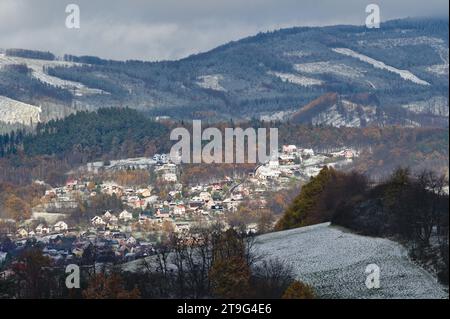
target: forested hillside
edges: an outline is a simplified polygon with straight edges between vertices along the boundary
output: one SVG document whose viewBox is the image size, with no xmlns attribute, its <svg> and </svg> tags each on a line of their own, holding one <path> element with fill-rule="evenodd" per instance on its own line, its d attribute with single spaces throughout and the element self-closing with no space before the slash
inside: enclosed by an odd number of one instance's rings
<svg viewBox="0 0 450 319">
<path fill-rule="evenodd" d="M 162 137 L 168 135 L 167 127 L 143 117 L 136 110 L 113 108 L 106 108 L 93 112 L 80 112 L 61 120 L 53 120 L 44 124 L 38 124 L 35 133 L 24 134 L 21 130 L 0 136 L 0 156 L 15 154 L 22 149 L 25 156 L 44 155 L 56 155 L 60 157 L 75 153 L 82 154 L 86 160 L 92 160 L 107 155 L 113 157 L 122 156 L 132 155 L 139 153 L 145 153 L 146 148 L 152 146 L 155 152 L 159 146 L 157 141 Z"/>
<path fill-rule="evenodd" d="M 79 112 L 64 119 L 51 121 L 45 124 L 39 124 L 34 132 L 19 130 L 0 136 L 0 162 L 1 172 L 0 181 L 7 181 L 16 184 L 28 183 L 34 179 L 47 179 L 54 183 L 64 182 L 66 172 L 70 169 L 89 161 L 107 159 L 123 158 L 148 155 L 152 157 L 155 152 L 167 151 L 169 147 L 169 130 L 167 126 L 155 122 L 143 116 L 135 110 L 129 109 L 106 108 L 93 112 Z"/>
<path fill-rule="evenodd" d="M 69 105 L 71 104 L 73 96 L 71 92 L 44 82 L 32 76 L 32 70 L 28 68 L 26 64 L 12 64 L 4 66 L 0 70 L 0 95 L 6 96 L 10 98 L 34 105 L 39 105 L 40 101 L 50 99 L 57 103 Z"/>
<path fill-rule="evenodd" d="M 226 44 L 210 51 L 175 61 L 148 62 L 142 61 L 113 61 L 91 56 L 66 55 L 55 61 L 50 53 L 21 50 L 8 51 L 6 56 L 0 58 L 0 95 L 37 105 L 41 102 L 49 99 L 73 109 L 94 109 L 107 106 L 127 106 L 141 110 L 151 115 L 166 115 L 179 119 L 198 118 L 211 121 L 257 117 L 286 120 L 314 100 L 328 94 L 337 94 L 343 102 L 327 106 L 325 114 L 319 114 L 324 108 L 311 108 L 306 117 L 302 117 L 301 122 L 342 126 L 382 126 L 394 124 L 405 126 L 448 126 L 448 19 L 404 19 L 385 22 L 380 29 L 367 29 L 363 26 L 300 27 L 265 33 Z M 19 63 L 35 66 L 32 74 L 4 69 L 5 65 Z M 46 86 L 32 80 L 35 76 L 46 81 Z M 370 96 L 369 100 L 354 98 L 359 96 Z M 47 84 L 55 87 L 51 91 Z"/>
<path fill-rule="evenodd" d="M 64 174 L 70 169 L 90 161 L 146 156 L 151 156 L 158 152 L 168 153 L 175 142 L 170 140 L 170 129 L 182 126 L 192 131 L 190 121 L 174 121 L 156 122 L 144 116 L 138 111 L 126 108 L 106 108 L 93 112 L 79 112 L 63 119 L 37 125 L 36 132 L 19 129 L 7 134 L 0 135 L 0 182 L 5 181 L 21 184 L 36 179 L 52 180 L 56 183 L 64 179 Z M 223 130 L 227 127 L 279 127 L 279 145 L 294 144 L 320 152 L 328 152 L 350 147 L 360 151 L 360 156 L 354 160 L 351 168 L 376 178 L 383 178 L 399 166 L 409 166 L 414 172 L 431 167 L 436 173 L 448 175 L 448 129 L 435 128 L 369 127 L 365 128 L 320 126 L 278 122 L 264 122 L 255 120 L 247 122 L 225 122 L 210 124 Z M 212 168 L 211 172 L 225 171 L 231 168 L 224 166 L 204 167 L 200 165 L 198 175 L 206 178 L 209 174 L 207 168 Z"/>
</svg>

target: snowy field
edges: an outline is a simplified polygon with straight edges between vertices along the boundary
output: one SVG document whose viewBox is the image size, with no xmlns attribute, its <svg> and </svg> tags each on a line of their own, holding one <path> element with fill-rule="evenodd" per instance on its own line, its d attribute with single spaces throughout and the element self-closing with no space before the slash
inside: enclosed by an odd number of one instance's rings
<svg viewBox="0 0 450 319">
<path fill-rule="evenodd" d="M 354 234 L 328 223 L 261 235 L 256 238 L 254 253 L 266 260 L 276 258 L 290 264 L 294 269 L 297 278 L 312 285 L 320 298 L 363 299 L 441 299 L 448 298 L 448 292 L 427 272 L 412 262 L 408 257 L 406 249 L 399 244 L 387 239 L 368 237 Z M 367 274 L 365 270 L 368 264 L 377 264 L 380 268 L 380 289 L 368 289 L 365 284 Z M 123 270 L 133 272 L 145 269 L 143 260 L 139 259 L 126 263 L 121 266 Z M 156 255 L 144 258 L 150 271 L 156 271 L 158 265 Z M 173 256 L 169 254 L 169 268 L 175 271 L 177 267 L 171 263 Z"/>
<path fill-rule="evenodd" d="M 305 73 L 314 74 L 331 74 L 351 78 L 357 78 L 363 76 L 363 72 L 359 69 L 348 66 L 344 64 L 329 62 L 331 61 L 323 61 L 319 62 L 315 62 L 299 64 L 295 64 L 294 67 L 296 71 Z"/>
<path fill-rule="evenodd" d="M 405 80 L 408 80 L 421 85 L 430 85 L 429 83 L 419 78 L 409 71 L 407 70 L 401 70 L 394 67 L 388 65 L 383 62 L 377 60 L 356 52 L 350 49 L 346 48 L 334 48 L 333 51 L 337 53 L 355 58 L 359 60 L 370 64 L 374 67 L 379 69 L 383 69 L 393 73 L 395 73 Z"/>
<path fill-rule="evenodd" d="M 268 74 L 275 76 L 279 78 L 284 82 L 287 82 L 298 85 L 308 87 L 308 86 L 321 85 L 323 84 L 323 81 L 317 79 L 311 78 L 308 77 L 295 74 L 288 73 L 272 72 L 268 72 Z"/>
<path fill-rule="evenodd" d="M 40 122 L 40 116 L 41 110 L 39 107 L 8 98 L 0 95 L 0 122 L 9 123 L 21 123 L 19 124 L 29 125 L 31 121 L 34 123 Z"/>
<path fill-rule="evenodd" d="M 256 245 L 257 252 L 262 254 L 267 258 L 278 258 L 291 264 L 294 268 L 298 278 L 314 286 L 319 296 L 323 298 L 412 298 L 448 298 L 448 292 L 427 272 L 409 260 L 405 248 L 399 244 L 389 240 L 356 235 L 325 223 L 286 231 L 266 234 L 258 237 Z M 373 263 L 377 264 L 380 268 L 380 289 L 368 289 L 365 284 L 366 276 L 365 272 L 366 266 Z"/>
<path fill-rule="evenodd" d="M 221 86 L 220 81 L 223 80 L 223 76 L 220 74 L 216 74 L 212 75 L 207 75 L 199 76 L 198 79 L 197 85 L 203 88 L 213 90 L 226 92 L 225 88 Z"/>
<path fill-rule="evenodd" d="M 449 74 L 449 65 L 447 64 L 435 64 L 437 65 L 433 65 L 426 68 L 427 71 L 437 75 L 440 76 L 448 76 Z"/>
</svg>

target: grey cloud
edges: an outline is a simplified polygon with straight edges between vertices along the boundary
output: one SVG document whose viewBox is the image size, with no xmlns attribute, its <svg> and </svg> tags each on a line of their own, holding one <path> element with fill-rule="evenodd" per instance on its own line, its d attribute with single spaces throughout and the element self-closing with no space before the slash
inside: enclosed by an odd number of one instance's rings
<svg viewBox="0 0 450 319">
<path fill-rule="evenodd" d="M 366 16 L 365 9 L 366 5 L 376 1 L 350 0 L 245 0 L 154 0 L 150 1 L 138 0 L 131 1 L 117 0 L 70 0 L 66 1 L 54 0 L 0 0 L 0 48 L 14 47 L 47 50 L 60 54 L 66 53 L 96 55 L 103 57 L 117 59 L 140 59 L 149 60 L 174 59 L 211 49 L 218 45 L 263 31 L 284 27 L 308 25 L 363 24 Z M 380 5 L 383 20 L 418 15 L 448 14 L 448 0 L 429 0 L 425 2 L 420 0 L 381 0 L 375 2 Z M 79 4 L 81 11 L 81 30 L 70 30 L 65 28 L 65 6 L 70 3 Z"/>
</svg>

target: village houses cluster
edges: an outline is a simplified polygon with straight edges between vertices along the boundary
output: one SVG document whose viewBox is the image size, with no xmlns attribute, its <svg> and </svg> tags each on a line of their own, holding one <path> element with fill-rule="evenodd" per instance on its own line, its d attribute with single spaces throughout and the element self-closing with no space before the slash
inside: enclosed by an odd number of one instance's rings
<svg viewBox="0 0 450 319">
<path fill-rule="evenodd" d="M 18 250 L 29 240 L 40 241 L 45 247 L 43 252 L 58 263 L 68 263 L 87 255 L 86 251 L 95 249 L 97 258 L 104 261 L 128 261 L 152 254 L 154 246 L 168 231 L 187 235 L 194 225 L 207 225 L 219 221 L 226 224 L 226 214 L 237 211 L 241 203 L 256 202 L 263 208 L 266 204 L 268 191 L 277 191 L 289 186 L 291 180 L 306 181 L 317 174 L 324 165 L 335 166 L 348 165 L 359 153 L 354 149 L 341 149 L 326 153 L 316 153 L 312 149 L 302 148 L 292 145 L 283 145 L 278 157 L 258 166 L 245 176 L 225 176 L 220 179 L 194 185 L 182 185 L 179 179 L 180 173 L 179 164 L 174 164 L 166 154 L 157 154 L 151 158 L 138 158 L 89 163 L 82 169 L 89 175 L 106 171 L 135 170 L 150 170 L 157 175 L 159 180 L 167 185 L 168 192 L 163 196 L 155 192 L 154 185 L 147 185 L 143 187 L 127 187 L 111 181 L 93 182 L 87 179 L 69 179 L 63 187 L 48 187 L 39 205 L 33 208 L 33 218 L 19 226 L 15 233 L 8 234 Z M 80 203 L 88 202 L 100 194 L 113 196 L 122 202 L 123 209 L 119 210 L 108 208 L 84 221 L 77 224 L 70 220 L 68 212 L 79 209 Z M 247 232 L 258 232 L 256 224 L 248 224 Z"/>
</svg>

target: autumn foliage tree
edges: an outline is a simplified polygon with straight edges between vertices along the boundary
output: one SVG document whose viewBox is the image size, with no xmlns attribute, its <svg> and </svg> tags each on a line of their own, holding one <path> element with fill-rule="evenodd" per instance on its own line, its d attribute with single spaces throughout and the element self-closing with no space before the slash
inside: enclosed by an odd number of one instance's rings
<svg viewBox="0 0 450 319">
<path fill-rule="evenodd" d="M 49 257 L 43 255 L 41 250 L 37 248 L 28 248 L 19 257 L 18 261 L 13 266 L 13 270 L 17 279 L 17 283 L 20 288 L 17 290 L 19 297 L 26 298 L 43 298 L 50 297 L 46 294 L 48 286 L 51 282 L 48 275 L 48 268 L 51 264 L 51 261 Z"/>
<path fill-rule="evenodd" d="M 314 299 L 317 297 L 316 296 L 312 287 L 306 284 L 296 280 L 287 288 L 282 297 L 284 299 Z"/>
<path fill-rule="evenodd" d="M 249 293 L 251 273 L 250 266 L 246 257 L 246 250 L 245 243 L 235 231 L 230 229 L 217 238 L 216 244 L 214 245 L 212 266 L 209 272 L 209 277 L 212 289 L 214 295 L 221 298 L 231 298 L 231 299 L 248 297 Z"/>
<path fill-rule="evenodd" d="M 331 177 L 335 174 L 335 170 L 324 167 L 316 177 L 312 177 L 309 183 L 305 184 L 302 188 L 300 193 L 294 200 L 283 216 L 278 222 L 276 226 L 277 229 L 286 229 L 305 226 L 305 221 L 309 214 L 317 203 L 321 194 Z"/>
<path fill-rule="evenodd" d="M 367 188 L 368 182 L 365 176 L 354 172 L 346 173 L 337 171 L 330 167 L 325 166 L 316 177 L 312 177 L 310 181 L 302 187 L 300 193 L 286 211 L 281 219 L 277 222 L 276 229 L 280 230 L 310 225 L 330 221 L 338 206 L 342 203 L 356 196 L 363 194 Z"/>
<path fill-rule="evenodd" d="M 149 171 L 140 169 L 135 170 L 133 169 L 127 169 L 129 170 L 124 170 L 112 173 L 111 179 L 117 182 L 118 184 L 126 186 L 139 186 L 148 185 L 150 180 L 150 175 Z"/>
<path fill-rule="evenodd" d="M 17 221 L 22 221 L 31 218 L 31 209 L 29 204 L 20 198 L 13 194 L 12 195 L 7 196 L 3 204 L 3 208 L 6 214 L 6 217 L 13 219 Z"/>
<path fill-rule="evenodd" d="M 108 275 L 102 273 L 94 275 L 89 282 L 88 287 L 84 290 L 82 294 L 85 299 L 136 299 L 140 298 L 140 293 L 138 289 L 134 288 L 131 290 L 127 290 L 124 285 L 124 283 L 120 275 L 115 273 Z"/>
<path fill-rule="evenodd" d="M 234 256 L 228 259 L 219 259 L 214 262 L 210 270 L 209 274 L 212 285 L 212 289 L 215 296 L 228 299 L 238 299 L 247 297 L 249 293 L 249 283 L 251 272 L 245 260 L 242 257 Z"/>
</svg>

